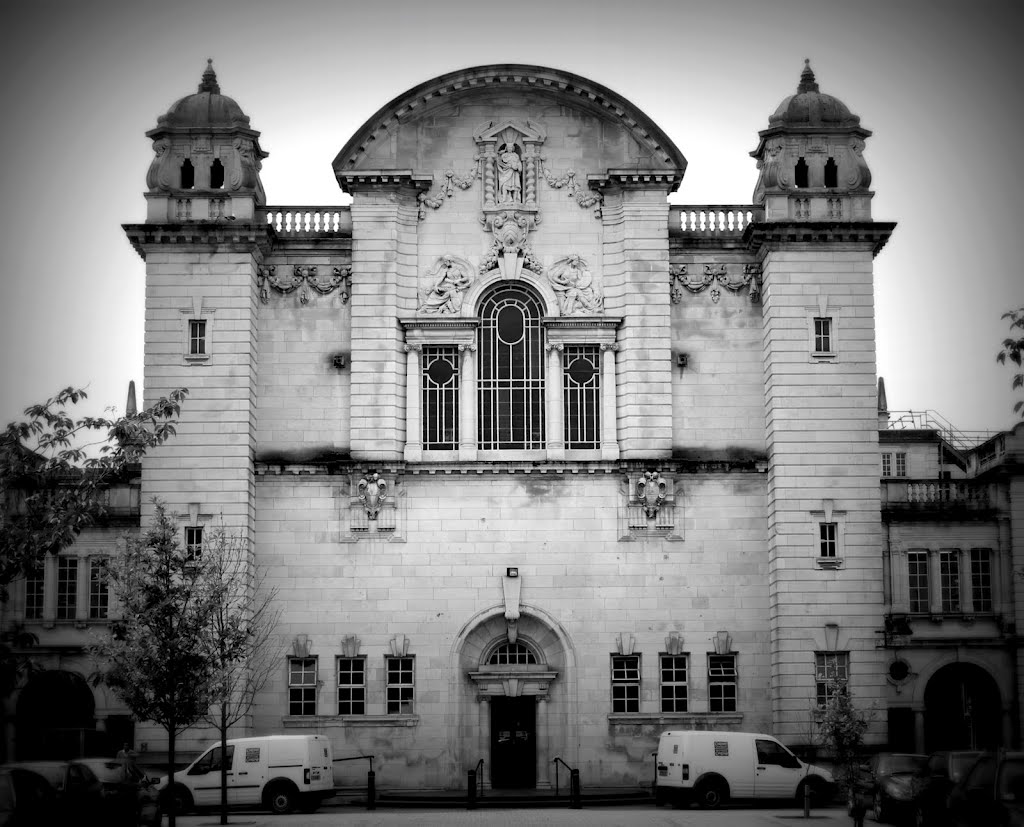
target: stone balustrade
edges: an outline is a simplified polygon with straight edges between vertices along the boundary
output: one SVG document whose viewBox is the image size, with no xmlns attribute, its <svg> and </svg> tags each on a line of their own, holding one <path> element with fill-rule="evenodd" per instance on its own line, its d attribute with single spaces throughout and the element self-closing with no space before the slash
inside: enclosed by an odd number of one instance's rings
<svg viewBox="0 0 1024 827">
<path fill-rule="evenodd" d="M 351 213 L 347 207 L 329 206 L 267 206 L 260 212 L 266 215 L 267 223 L 271 225 L 279 235 L 290 237 L 337 237 L 351 234 Z"/>
<path fill-rule="evenodd" d="M 749 224 L 763 220 L 764 214 L 763 208 L 752 205 L 675 205 L 670 207 L 670 232 L 703 236 L 739 236 Z"/>
<path fill-rule="evenodd" d="M 881 503 L 883 509 L 929 510 L 955 509 L 984 510 L 996 507 L 997 492 L 992 484 L 958 480 L 908 480 L 882 482 Z"/>
</svg>

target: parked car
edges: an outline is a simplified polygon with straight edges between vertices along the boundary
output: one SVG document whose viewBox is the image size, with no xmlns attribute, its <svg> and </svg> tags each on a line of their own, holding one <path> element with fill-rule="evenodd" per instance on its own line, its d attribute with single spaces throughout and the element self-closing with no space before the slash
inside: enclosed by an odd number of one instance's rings
<svg viewBox="0 0 1024 827">
<path fill-rule="evenodd" d="M 91 769 L 79 761 L 41 760 L 11 763 L 4 767 L 14 774 L 16 798 L 18 794 L 19 784 L 28 794 L 36 797 L 40 807 L 44 808 L 47 814 L 45 820 L 36 823 L 64 823 L 94 827 L 106 827 L 106 821 L 101 783 Z M 42 792 L 40 780 L 48 787 L 48 792 Z"/>
<path fill-rule="evenodd" d="M 186 768 L 158 781 L 165 810 L 183 813 L 195 808 L 217 806 L 221 799 L 221 769 L 226 764 L 228 805 L 263 806 L 279 815 L 298 809 L 311 813 L 334 792 L 332 748 L 329 739 L 322 735 L 272 735 L 257 737 L 228 739 L 225 761 L 218 741 Z"/>
<path fill-rule="evenodd" d="M 4 766 L 0 768 L 0 827 L 35 827 L 49 822 L 54 815 L 55 795 L 47 782 L 40 776 L 28 771 Z"/>
<path fill-rule="evenodd" d="M 159 827 L 161 820 L 160 802 L 156 786 L 157 779 L 148 777 L 134 762 L 115 758 L 86 758 L 79 761 L 92 770 L 101 783 L 105 810 L 109 825 L 129 825 L 141 827 Z"/>
<path fill-rule="evenodd" d="M 802 762 L 772 736 L 765 734 L 718 731 L 675 730 L 663 732 L 660 737 L 656 760 L 655 800 L 659 804 L 669 803 L 683 807 L 694 801 L 703 808 L 718 808 L 731 799 L 795 799 L 802 803 L 806 789 L 820 802 L 834 795 L 834 779 L 828 770 Z"/>
<path fill-rule="evenodd" d="M 870 802 L 870 808 L 876 821 L 883 822 L 902 820 L 912 814 L 913 788 L 911 779 L 927 767 L 928 755 L 884 752 L 874 755 L 857 780 L 857 792 L 861 799 Z"/>
<path fill-rule="evenodd" d="M 998 753 L 983 753 L 950 792 L 948 803 L 949 823 L 956 827 L 1024 827 L 1024 752 Z"/>
<path fill-rule="evenodd" d="M 952 789 L 962 778 L 981 755 L 981 751 L 942 751 L 931 754 L 925 770 L 913 777 L 911 782 L 913 799 L 914 821 L 916 827 L 946 827 L 949 822 L 947 807 L 947 800 Z"/>
</svg>

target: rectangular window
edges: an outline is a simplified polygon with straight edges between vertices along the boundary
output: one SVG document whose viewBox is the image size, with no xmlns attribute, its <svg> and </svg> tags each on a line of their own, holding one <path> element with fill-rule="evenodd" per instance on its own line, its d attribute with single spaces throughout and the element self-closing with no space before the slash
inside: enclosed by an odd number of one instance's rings
<svg viewBox="0 0 1024 827">
<path fill-rule="evenodd" d="M 833 342 L 832 321 L 832 317 L 816 317 L 813 319 L 814 329 L 814 352 L 820 354 L 833 352 Z"/>
<path fill-rule="evenodd" d="M 849 652 L 817 652 L 815 656 L 816 699 L 818 707 L 824 707 L 830 695 L 836 692 L 846 693 L 849 679 Z"/>
<path fill-rule="evenodd" d="M 990 549 L 972 549 L 970 555 L 972 599 L 974 612 L 988 613 L 993 611 L 992 566 L 991 553 Z"/>
<path fill-rule="evenodd" d="M 909 612 L 922 613 L 929 611 L 928 557 L 927 552 L 908 552 L 908 578 L 909 600 Z"/>
<path fill-rule="evenodd" d="M 687 670 L 687 655 L 661 655 L 661 712 L 686 712 L 688 707 Z"/>
<path fill-rule="evenodd" d="M 414 710 L 414 657 L 410 656 L 398 657 L 386 656 L 386 714 L 411 714 Z"/>
<path fill-rule="evenodd" d="M 835 558 L 837 555 L 837 523 L 833 522 L 823 522 L 819 524 L 819 556 L 822 558 Z"/>
<path fill-rule="evenodd" d="M 564 437 L 566 449 L 598 449 L 600 445 L 600 373 L 601 357 L 599 345 L 565 345 L 563 351 Z"/>
<path fill-rule="evenodd" d="M 365 715 L 365 658 L 358 657 L 354 658 L 338 658 L 338 715 Z"/>
<path fill-rule="evenodd" d="M 102 558 L 94 558 L 89 561 L 89 619 L 94 620 L 104 620 L 108 618 L 109 599 L 106 564 L 106 560 Z"/>
<path fill-rule="evenodd" d="M 907 454 L 902 452 L 895 454 L 895 476 L 900 477 L 907 477 Z"/>
<path fill-rule="evenodd" d="M 206 321 L 199 319 L 189 319 L 189 355 L 195 356 L 206 355 Z"/>
<path fill-rule="evenodd" d="M 454 346 L 425 346 L 422 350 L 422 438 L 424 450 L 457 450 L 459 437 L 459 405 L 460 377 L 458 348 Z"/>
<path fill-rule="evenodd" d="M 185 527 L 185 548 L 188 560 L 197 560 L 202 556 L 203 531 L 203 527 Z"/>
<path fill-rule="evenodd" d="M 29 575 L 26 580 L 25 603 L 25 620 L 39 620 L 43 619 L 45 584 L 43 571 L 40 569 Z"/>
<path fill-rule="evenodd" d="M 737 670 L 735 654 L 708 654 L 708 684 L 709 712 L 735 712 L 737 708 Z"/>
<path fill-rule="evenodd" d="M 298 716 L 312 716 L 316 714 L 317 673 L 317 658 L 289 658 L 289 715 Z"/>
<path fill-rule="evenodd" d="M 640 655 L 611 655 L 612 696 L 612 713 L 620 713 L 639 712 L 640 670 Z"/>
<path fill-rule="evenodd" d="M 890 453 L 885 453 L 881 455 L 882 466 L 881 471 L 881 477 L 892 477 L 892 461 L 893 455 Z"/>
<path fill-rule="evenodd" d="M 941 606 L 943 612 L 960 612 L 960 585 L 959 554 L 958 550 L 940 551 L 940 578 Z"/>
<path fill-rule="evenodd" d="M 71 620 L 75 618 L 77 610 L 78 559 L 74 557 L 59 557 L 58 562 L 58 580 L 56 616 L 57 620 Z"/>
</svg>

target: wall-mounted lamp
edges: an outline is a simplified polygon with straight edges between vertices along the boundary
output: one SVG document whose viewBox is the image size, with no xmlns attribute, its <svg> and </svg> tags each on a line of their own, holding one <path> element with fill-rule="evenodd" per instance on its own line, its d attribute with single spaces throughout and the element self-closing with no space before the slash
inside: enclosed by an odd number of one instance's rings
<svg viewBox="0 0 1024 827">
<path fill-rule="evenodd" d="M 688 367 L 688 354 L 684 353 L 676 353 L 676 364 L 680 369 L 684 369 Z"/>
<path fill-rule="evenodd" d="M 510 567 L 506 569 L 506 576 L 512 578 L 516 578 L 519 576 L 518 567 Z"/>
<path fill-rule="evenodd" d="M 344 369 L 347 365 L 347 355 L 344 353 L 337 353 L 333 355 L 332 362 L 334 368 L 339 369 Z"/>
</svg>

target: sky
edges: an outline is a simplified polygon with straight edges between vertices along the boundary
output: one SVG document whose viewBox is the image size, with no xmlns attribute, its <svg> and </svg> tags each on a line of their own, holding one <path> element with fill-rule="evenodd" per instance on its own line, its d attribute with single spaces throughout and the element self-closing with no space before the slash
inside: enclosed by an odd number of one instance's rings
<svg viewBox="0 0 1024 827">
<path fill-rule="evenodd" d="M 484 3 L 442 0 L 156 2 L 149 1 L 34 2 L 6 5 L 0 40 L 0 86 L 4 111 L 0 160 L 0 423 L 18 418 L 24 408 L 71 384 L 89 389 L 83 412 L 123 411 L 129 380 L 135 379 L 142 399 L 145 267 L 120 227 L 145 220 L 145 177 L 153 152 L 144 134 L 175 100 L 195 92 L 208 57 L 213 59 L 221 90 L 241 104 L 269 154 L 261 173 L 269 203 L 279 205 L 345 204 L 330 163 L 352 134 L 382 105 L 412 87 L 449 71 L 489 63 L 526 63 L 566 70 L 608 87 L 640 107 L 675 142 L 689 162 L 674 204 L 749 204 L 757 178 L 751 152 L 777 105 L 795 90 L 806 57 L 823 92 L 839 97 L 873 134 L 864 153 L 873 175 L 873 218 L 899 224 L 875 262 L 878 363 L 891 410 L 935 411 L 962 431 L 1000 430 L 1014 425 L 1011 371 L 994 360 L 1009 327 L 1001 314 L 1024 305 L 1024 279 L 1016 259 L 1021 224 L 1016 197 L 1024 188 L 1024 165 L 1019 158 L 1023 69 L 1017 55 L 1024 36 L 1024 7 L 1018 1 L 880 0 L 658 0 Z"/>
</svg>

